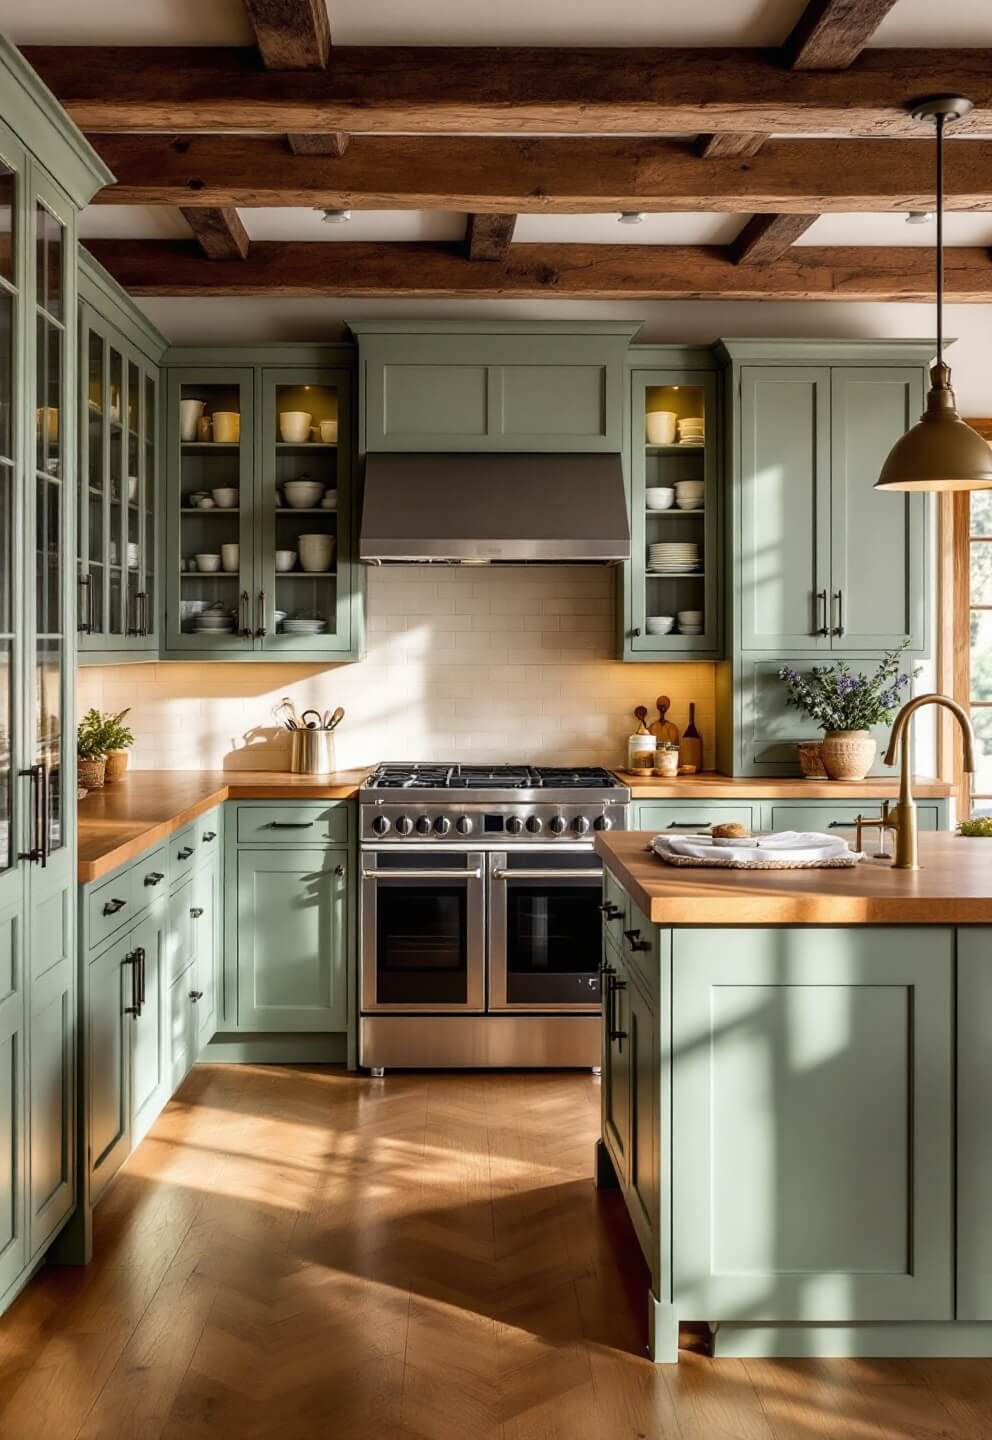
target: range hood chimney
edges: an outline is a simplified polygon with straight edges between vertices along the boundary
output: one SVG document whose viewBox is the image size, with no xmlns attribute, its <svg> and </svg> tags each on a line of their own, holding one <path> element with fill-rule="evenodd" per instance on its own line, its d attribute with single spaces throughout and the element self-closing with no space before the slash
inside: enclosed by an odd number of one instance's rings
<svg viewBox="0 0 992 1440">
<path fill-rule="evenodd" d="M 372 563 L 544 564 L 561 563 L 620 563 L 631 556 L 621 460 L 619 454 L 507 453 L 374 453 L 367 457 L 359 552 L 361 560 Z"/>
</svg>

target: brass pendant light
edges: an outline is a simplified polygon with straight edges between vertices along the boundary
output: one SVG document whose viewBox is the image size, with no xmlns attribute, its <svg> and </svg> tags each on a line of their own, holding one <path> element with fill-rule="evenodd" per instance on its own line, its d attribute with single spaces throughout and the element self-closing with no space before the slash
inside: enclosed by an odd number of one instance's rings
<svg viewBox="0 0 992 1440">
<path fill-rule="evenodd" d="M 913 119 L 936 121 L 936 166 L 937 358 L 931 372 L 925 412 L 917 424 L 895 443 L 874 486 L 881 490 L 920 492 L 969 490 L 992 488 L 992 447 L 959 416 L 950 382 L 950 370 L 943 360 L 943 132 L 946 124 L 968 113 L 974 107 L 971 101 L 959 96 L 938 96 L 921 103 L 913 109 Z"/>
</svg>

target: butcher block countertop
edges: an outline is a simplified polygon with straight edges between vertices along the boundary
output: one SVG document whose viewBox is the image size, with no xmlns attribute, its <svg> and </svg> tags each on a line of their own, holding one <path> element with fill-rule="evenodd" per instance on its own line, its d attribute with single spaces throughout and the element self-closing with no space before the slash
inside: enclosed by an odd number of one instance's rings
<svg viewBox="0 0 992 1440">
<path fill-rule="evenodd" d="M 594 846 L 611 872 L 645 915 L 660 926 L 773 926 L 878 924 L 992 925 L 992 840 L 941 833 L 920 833 L 920 871 L 895 870 L 889 862 L 869 860 L 851 868 L 755 871 L 667 866 L 646 850 L 654 832 L 597 833 Z"/>
<path fill-rule="evenodd" d="M 633 776 L 627 771 L 615 770 L 615 775 L 628 787 L 634 800 L 733 799 L 827 799 L 841 803 L 852 798 L 857 801 L 863 798 L 896 799 L 899 787 L 898 773 L 890 777 L 873 777 L 854 783 L 796 778 L 766 778 L 730 777 L 714 772 L 671 778 Z M 912 781 L 915 798 L 946 798 L 954 792 L 951 783 L 918 776 Z"/>
<path fill-rule="evenodd" d="M 101 878 L 227 799 L 339 800 L 353 798 L 369 772 L 363 768 L 316 777 L 273 771 L 133 771 L 120 781 L 89 793 L 78 805 L 78 879 L 82 884 Z"/>
</svg>

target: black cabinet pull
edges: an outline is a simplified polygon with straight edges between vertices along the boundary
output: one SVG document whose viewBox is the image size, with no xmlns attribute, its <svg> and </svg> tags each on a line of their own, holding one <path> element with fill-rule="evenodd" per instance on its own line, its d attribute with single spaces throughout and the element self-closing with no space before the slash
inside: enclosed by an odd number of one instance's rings
<svg viewBox="0 0 992 1440">
<path fill-rule="evenodd" d="M 599 908 L 606 920 L 614 921 L 622 918 L 623 911 L 611 901 L 607 901 L 600 904 Z"/>
<path fill-rule="evenodd" d="M 280 829 L 297 829 L 312 828 L 315 821 L 299 822 L 282 822 L 273 820 L 268 823 L 269 828 Z"/>
<path fill-rule="evenodd" d="M 201 837 L 204 843 L 209 843 L 216 839 L 216 832 L 210 831 L 205 831 Z"/>
<path fill-rule="evenodd" d="M 138 1012 L 140 1017 L 146 998 L 146 953 L 144 947 L 138 947 L 136 952 L 138 981 Z"/>
<path fill-rule="evenodd" d="M 199 919 L 204 913 L 204 907 L 195 906 L 190 908 L 190 914 L 193 919 Z"/>
<path fill-rule="evenodd" d="M 242 590 L 240 597 L 240 618 L 239 635 L 243 638 L 251 638 L 252 632 L 249 621 L 250 596 L 248 590 Z"/>
<path fill-rule="evenodd" d="M 118 913 L 127 906 L 127 901 L 123 899 L 112 898 L 103 905 L 103 915 L 108 916 Z"/>
<path fill-rule="evenodd" d="M 814 634 L 825 637 L 829 634 L 828 617 L 828 593 L 826 589 L 816 592 L 817 614 L 817 622 Z"/>
<path fill-rule="evenodd" d="M 845 633 L 844 608 L 843 592 L 840 588 L 834 595 L 837 609 L 837 623 L 833 630 L 833 634 L 838 637 L 843 637 Z"/>
<path fill-rule="evenodd" d="M 138 1017 L 141 1013 L 139 997 L 138 978 L 138 950 L 126 953 L 123 963 L 131 967 L 131 1004 L 125 1007 L 124 1013 Z"/>
<path fill-rule="evenodd" d="M 157 872 L 153 871 L 146 874 L 144 878 L 144 884 L 146 887 L 151 886 L 156 886 L 161 883 L 164 878 L 164 872 Z"/>
<path fill-rule="evenodd" d="M 186 846 L 179 850 L 177 856 L 178 859 L 184 861 L 192 857 L 194 853 L 193 847 Z"/>
<path fill-rule="evenodd" d="M 196 1003 L 203 998 L 203 992 L 199 990 L 196 990 L 189 992 L 189 997 L 192 1002 Z"/>
<path fill-rule="evenodd" d="M 640 627 L 635 627 L 630 632 L 632 638 L 636 638 L 640 637 L 641 633 Z"/>
<path fill-rule="evenodd" d="M 45 865 L 43 806 L 45 802 L 43 780 L 43 767 L 40 763 L 19 771 L 20 776 L 31 778 L 31 801 L 32 823 L 31 848 L 27 851 L 18 853 L 18 858 Z"/>
<path fill-rule="evenodd" d="M 848 828 L 855 828 L 855 822 L 851 820 L 832 820 L 829 823 L 827 828 L 831 829 Z"/>
<path fill-rule="evenodd" d="M 78 588 L 86 595 L 85 604 L 80 604 L 78 608 L 80 617 L 85 614 L 86 618 L 77 620 L 77 632 L 85 634 L 92 634 L 92 607 L 90 603 L 90 594 L 92 587 L 92 577 L 89 573 L 78 577 Z"/>
<path fill-rule="evenodd" d="M 707 820 L 697 820 L 689 822 L 681 822 L 672 820 L 666 828 L 670 830 L 681 829 L 697 830 L 710 827 L 714 822 Z"/>
<path fill-rule="evenodd" d="M 627 940 L 631 950 L 634 952 L 641 952 L 650 950 L 650 942 L 640 940 L 640 929 L 633 929 L 623 931 L 624 936 Z"/>
<path fill-rule="evenodd" d="M 339 877 L 344 875 L 344 864 L 337 864 L 334 868 L 334 874 Z"/>
<path fill-rule="evenodd" d="M 256 638 L 265 638 L 267 632 L 265 622 L 265 616 L 266 598 L 265 591 L 261 590 L 258 594 L 256 601 L 256 625 L 255 634 Z"/>
</svg>

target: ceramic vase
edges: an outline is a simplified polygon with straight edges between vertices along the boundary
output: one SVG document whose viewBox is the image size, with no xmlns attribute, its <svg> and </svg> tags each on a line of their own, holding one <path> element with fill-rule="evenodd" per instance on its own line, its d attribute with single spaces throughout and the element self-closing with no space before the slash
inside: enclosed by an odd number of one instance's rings
<svg viewBox="0 0 992 1440">
<path fill-rule="evenodd" d="M 186 442 L 192 442 L 197 439 L 199 422 L 205 408 L 205 402 L 193 399 L 180 400 L 180 425 L 181 441 Z"/>
<path fill-rule="evenodd" d="M 842 781 L 861 781 L 866 778 L 875 760 L 877 744 L 870 732 L 866 730 L 848 731 L 826 731 L 821 748 L 822 763 L 830 779 Z"/>
<path fill-rule="evenodd" d="M 105 783 L 112 783 L 123 778 L 128 765 L 129 752 L 125 749 L 108 752 L 105 763 Z"/>
</svg>

